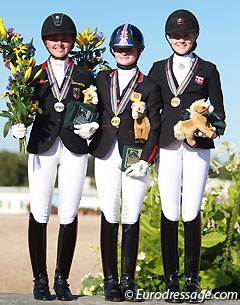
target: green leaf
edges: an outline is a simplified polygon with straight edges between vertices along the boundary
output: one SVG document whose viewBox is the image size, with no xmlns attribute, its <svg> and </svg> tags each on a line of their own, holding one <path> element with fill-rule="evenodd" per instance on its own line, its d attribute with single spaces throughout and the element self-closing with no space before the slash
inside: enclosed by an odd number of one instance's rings
<svg viewBox="0 0 240 305">
<path fill-rule="evenodd" d="M 12 118 L 12 115 L 6 111 L 2 111 L 4 112 L 0 113 L 0 116 L 3 117 L 8 118 Z"/>
<path fill-rule="evenodd" d="M 3 133 L 4 139 L 6 137 L 8 133 L 11 126 L 11 123 L 13 122 L 9 121 L 7 122 L 6 122 L 4 126 Z"/>
<path fill-rule="evenodd" d="M 218 244 L 219 243 L 223 242 L 226 238 L 227 237 L 223 234 L 219 232 L 211 232 L 209 233 L 208 233 L 202 237 L 202 246 L 208 248 L 212 247 Z"/>
<path fill-rule="evenodd" d="M 211 267 L 210 269 L 206 270 L 200 271 L 201 283 L 202 288 L 212 288 L 210 289 L 218 288 L 224 286 L 230 285 L 232 282 L 232 280 L 224 271 L 217 267 Z"/>
</svg>

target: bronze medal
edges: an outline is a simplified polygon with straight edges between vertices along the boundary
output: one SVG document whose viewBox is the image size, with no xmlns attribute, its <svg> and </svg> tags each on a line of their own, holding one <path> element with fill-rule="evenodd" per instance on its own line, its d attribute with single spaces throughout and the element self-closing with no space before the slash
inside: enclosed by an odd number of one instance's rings
<svg viewBox="0 0 240 305">
<path fill-rule="evenodd" d="M 114 116 L 111 120 L 112 127 L 113 126 L 117 128 L 119 127 L 120 123 L 120 118 L 118 116 Z"/>
<path fill-rule="evenodd" d="M 173 97 L 171 100 L 171 106 L 174 107 L 178 107 L 179 106 L 181 101 L 180 98 L 176 97 Z"/>
<path fill-rule="evenodd" d="M 62 102 L 57 102 L 54 104 L 54 108 L 56 112 L 62 112 L 64 110 L 65 106 Z"/>
</svg>

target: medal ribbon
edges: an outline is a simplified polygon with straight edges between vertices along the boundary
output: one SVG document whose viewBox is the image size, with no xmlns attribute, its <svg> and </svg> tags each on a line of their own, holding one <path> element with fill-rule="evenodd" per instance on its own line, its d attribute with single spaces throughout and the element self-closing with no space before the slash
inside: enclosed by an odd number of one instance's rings
<svg viewBox="0 0 240 305">
<path fill-rule="evenodd" d="M 116 70 L 111 79 L 110 92 L 111 100 L 111 104 L 112 110 L 115 116 L 123 112 L 123 111 L 126 107 L 129 101 L 131 95 L 134 91 L 137 85 L 137 83 L 140 73 L 139 69 L 138 68 L 128 87 L 123 97 L 119 103 L 118 105 L 117 94 L 117 72 Z"/>
<path fill-rule="evenodd" d="M 54 74 L 51 64 L 50 59 L 48 59 L 47 62 L 46 69 L 49 80 L 49 81 L 51 85 L 52 92 L 55 98 L 59 100 L 57 101 L 62 101 L 66 96 L 69 90 L 71 83 L 72 76 L 73 74 L 74 66 L 73 64 L 69 65 L 68 66 L 66 74 L 64 78 L 64 82 L 62 86 L 62 90 L 60 92 L 60 88 L 58 86 L 57 81 Z"/>
<path fill-rule="evenodd" d="M 196 56 L 190 69 L 188 73 L 183 81 L 178 88 L 176 88 L 171 69 L 170 68 L 170 60 L 169 58 L 166 64 L 166 74 L 168 85 L 171 91 L 174 95 L 175 97 L 183 93 L 191 80 L 198 65 L 198 56 Z"/>
</svg>

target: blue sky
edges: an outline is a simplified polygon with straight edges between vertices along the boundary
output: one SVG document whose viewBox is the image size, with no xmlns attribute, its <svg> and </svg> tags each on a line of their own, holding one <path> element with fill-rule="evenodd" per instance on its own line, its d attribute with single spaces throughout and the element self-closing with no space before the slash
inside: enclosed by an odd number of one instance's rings
<svg viewBox="0 0 240 305">
<path fill-rule="evenodd" d="M 214 62 L 220 72 L 227 119 L 227 128 L 224 136 L 215 142 L 217 146 L 223 141 L 230 141 L 240 145 L 240 91 L 239 78 L 240 70 L 239 58 L 240 0 L 210 0 L 192 1 L 169 0 L 165 1 L 161 0 L 135 1 L 124 0 L 120 1 L 108 0 L 103 1 L 55 0 L 29 1 L 31 0 L 19 1 L 2 1 L 0 15 L 3 19 L 6 28 L 12 27 L 24 37 L 24 42 L 28 42 L 33 38 L 36 54 L 36 59 L 39 64 L 47 58 L 48 54 L 42 42 L 40 35 L 42 23 L 48 15 L 57 12 L 62 12 L 71 16 L 77 26 L 78 32 L 82 32 L 87 25 L 92 31 L 96 26 L 107 38 L 104 44 L 107 48 L 105 59 L 115 68 L 114 60 L 108 49 L 108 44 L 112 31 L 119 25 L 127 22 L 136 25 L 143 33 L 145 41 L 145 49 L 139 61 L 140 70 L 145 74 L 147 74 L 153 62 L 171 56 L 171 50 L 164 36 L 164 29 L 166 20 L 170 13 L 177 9 L 188 9 L 196 15 L 200 24 L 200 32 L 196 53 L 203 59 Z M 3 127 L 6 120 L 0 117 L 0 150 L 18 152 L 18 141 L 9 134 L 4 140 L 2 133 Z M 0 57 L 0 73 L 1 77 L 0 88 L 0 93 L 5 93 L 9 71 L 2 64 L 2 57 Z M 4 109 L 5 101 L 0 101 L 0 109 Z"/>
</svg>

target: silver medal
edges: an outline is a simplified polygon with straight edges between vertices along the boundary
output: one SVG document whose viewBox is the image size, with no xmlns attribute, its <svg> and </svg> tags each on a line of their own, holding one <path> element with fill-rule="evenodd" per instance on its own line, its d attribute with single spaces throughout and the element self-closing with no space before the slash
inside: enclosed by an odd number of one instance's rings
<svg viewBox="0 0 240 305">
<path fill-rule="evenodd" d="M 63 111 L 65 107 L 63 103 L 61 102 L 56 102 L 54 105 L 54 107 L 55 111 L 60 112 L 62 112 Z"/>
<path fill-rule="evenodd" d="M 181 101 L 180 98 L 176 97 L 173 97 L 171 100 L 171 106 L 174 107 L 178 107 L 179 106 Z"/>
</svg>

